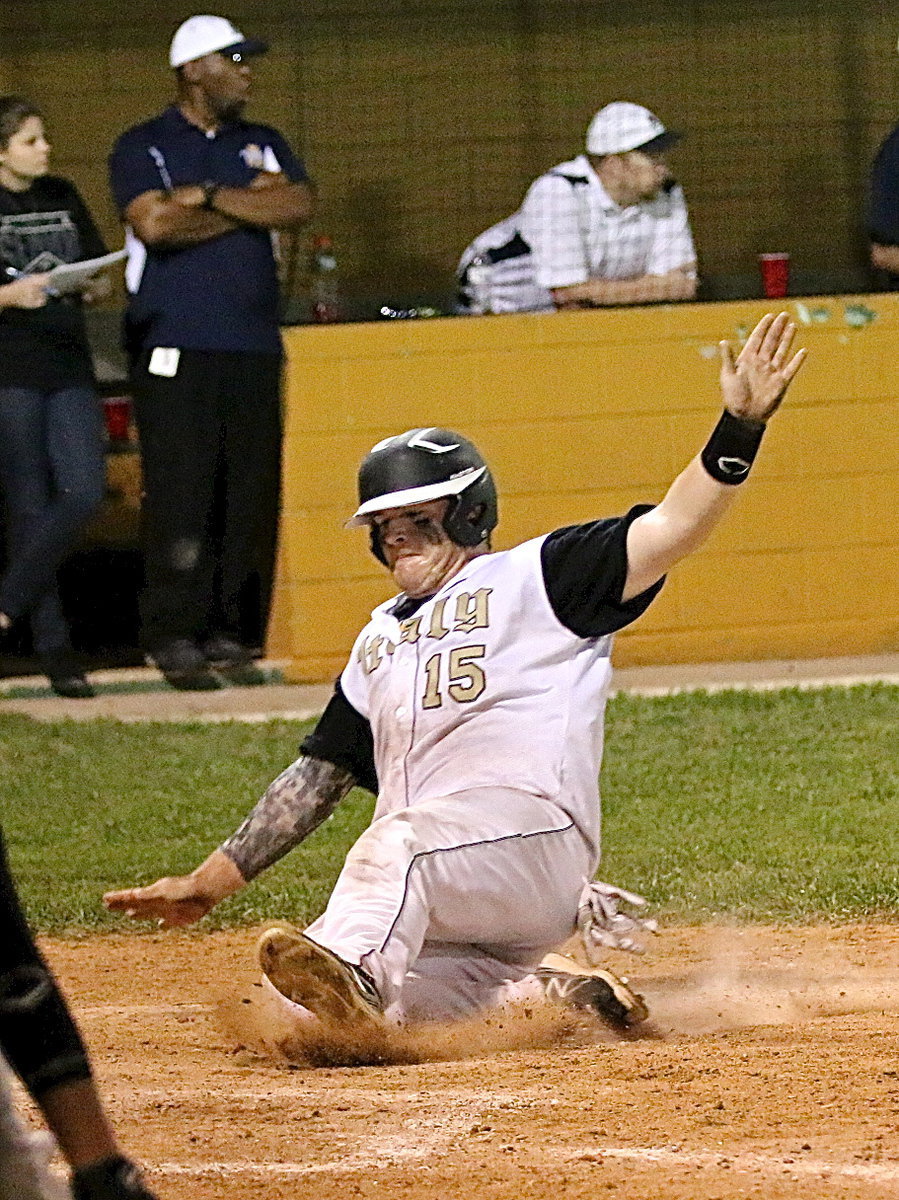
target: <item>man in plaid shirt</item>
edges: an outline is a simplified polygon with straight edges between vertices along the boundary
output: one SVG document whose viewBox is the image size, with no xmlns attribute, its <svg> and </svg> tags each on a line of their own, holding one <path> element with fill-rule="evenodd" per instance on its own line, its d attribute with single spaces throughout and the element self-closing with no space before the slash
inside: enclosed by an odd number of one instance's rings
<svg viewBox="0 0 899 1200">
<path fill-rule="evenodd" d="M 588 127 L 585 153 L 552 168 L 532 184 L 518 212 L 482 233 L 467 249 L 458 267 L 460 310 L 467 313 L 532 311 L 692 299 L 696 291 L 696 258 L 683 191 L 670 176 L 666 156 L 679 137 L 643 106 L 617 101 L 599 110 Z"/>
</svg>

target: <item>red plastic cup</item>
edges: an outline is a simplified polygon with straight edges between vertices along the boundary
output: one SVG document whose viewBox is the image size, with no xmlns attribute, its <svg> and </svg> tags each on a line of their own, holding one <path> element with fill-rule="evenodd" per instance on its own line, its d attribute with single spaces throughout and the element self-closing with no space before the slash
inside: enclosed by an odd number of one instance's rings
<svg viewBox="0 0 899 1200">
<path fill-rule="evenodd" d="M 129 441 L 132 406 L 131 398 L 127 396 L 113 396 L 104 398 L 103 405 L 106 432 L 108 440 L 112 443 Z"/>
<path fill-rule="evenodd" d="M 790 254 L 785 252 L 759 254 L 759 262 L 763 291 L 766 298 L 780 298 L 786 296 L 788 291 L 790 266 Z"/>
</svg>

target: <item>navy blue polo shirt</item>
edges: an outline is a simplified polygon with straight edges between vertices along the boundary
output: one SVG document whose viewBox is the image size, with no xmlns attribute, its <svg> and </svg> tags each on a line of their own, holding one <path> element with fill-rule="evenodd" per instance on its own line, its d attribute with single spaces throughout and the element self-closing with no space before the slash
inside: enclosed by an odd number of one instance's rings
<svg viewBox="0 0 899 1200">
<path fill-rule="evenodd" d="M 178 248 L 147 247 L 143 274 L 129 304 L 129 323 L 143 349 L 161 346 L 198 350 L 281 353 L 278 323 L 278 278 L 272 236 L 268 230 L 243 226 L 199 244 Z M 296 158 L 284 138 L 271 127 L 239 120 L 223 126 L 211 136 L 188 121 L 174 105 L 155 118 L 121 134 L 110 157 L 111 189 L 121 214 L 136 197 L 146 192 L 211 182 L 245 188 L 261 170 L 279 170 L 294 183 L 308 180 L 303 163 Z"/>
<path fill-rule="evenodd" d="M 882 144 L 874 161 L 871 177 L 868 208 L 868 230 L 872 241 L 887 246 L 899 246 L 899 128 L 892 131 Z"/>
</svg>

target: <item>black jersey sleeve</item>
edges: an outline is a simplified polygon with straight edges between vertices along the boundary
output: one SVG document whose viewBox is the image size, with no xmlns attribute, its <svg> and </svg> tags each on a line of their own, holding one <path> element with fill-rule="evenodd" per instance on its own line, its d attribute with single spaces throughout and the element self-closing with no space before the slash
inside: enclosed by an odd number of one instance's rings
<svg viewBox="0 0 899 1200">
<path fill-rule="evenodd" d="M 378 783 L 374 760 L 373 739 L 370 723 L 346 699 L 338 678 L 333 695 L 315 728 L 301 743 L 300 750 L 302 754 L 332 763 L 350 772 L 359 785 L 377 794 Z"/>
<path fill-rule="evenodd" d="M 541 561 L 545 585 L 550 603 L 560 622 L 580 637 L 589 638 L 605 636 L 626 626 L 643 613 L 661 589 L 664 577 L 640 594 L 625 603 L 621 600 L 628 569 L 626 541 L 629 527 L 636 518 L 652 509 L 653 505 L 636 505 L 625 515 L 562 528 L 548 535 L 541 548 Z"/>
</svg>

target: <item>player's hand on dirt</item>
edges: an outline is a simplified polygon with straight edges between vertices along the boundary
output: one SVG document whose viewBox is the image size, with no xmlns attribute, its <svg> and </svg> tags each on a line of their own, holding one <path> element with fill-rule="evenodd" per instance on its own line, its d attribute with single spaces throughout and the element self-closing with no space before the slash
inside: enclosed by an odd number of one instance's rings
<svg viewBox="0 0 899 1200">
<path fill-rule="evenodd" d="M 136 920 L 155 920 L 161 928 L 185 926 L 198 921 L 214 907 L 218 900 L 192 875 L 165 877 L 147 886 L 106 893 L 103 898 L 104 906 L 113 911 L 119 911 Z"/>
<path fill-rule="evenodd" d="M 160 927 L 165 928 L 189 925 L 201 919 L 222 900 L 245 886 L 246 881 L 235 863 L 219 849 L 215 849 L 191 874 L 162 878 L 147 886 L 106 893 L 103 898 L 106 907 L 138 920 L 155 920 Z"/>
<path fill-rule="evenodd" d="M 801 349 L 791 356 L 790 351 L 797 328 L 786 313 L 768 314 L 758 323 L 735 361 L 728 341 L 721 341 L 721 365 L 720 382 L 725 407 L 733 416 L 749 421 L 764 423 L 772 416 L 779 406 L 786 391 L 805 359 L 807 350 Z"/>
</svg>

